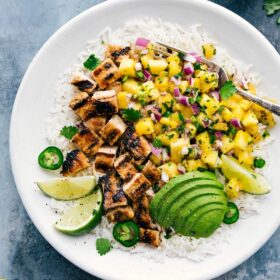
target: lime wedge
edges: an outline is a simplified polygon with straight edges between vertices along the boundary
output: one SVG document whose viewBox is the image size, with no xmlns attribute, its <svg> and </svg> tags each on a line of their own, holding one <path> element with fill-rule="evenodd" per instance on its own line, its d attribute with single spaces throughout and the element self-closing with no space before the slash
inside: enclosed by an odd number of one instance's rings
<svg viewBox="0 0 280 280">
<path fill-rule="evenodd" d="M 224 175 L 227 179 L 236 178 L 243 184 L 242 190 L 248 193 L 259 195 L 266 194 L 270 192 L 271 191 L 271 187 L 267 180 L 261 175 L 248 168 L 245 167 L 239 164 L 239 162 L 235 159 L 231 157 L 225 156 L 227 155 L 222 155 L 221 158 L 222 163 L 221 168 Z"/>
<path fill-rule="evenodd" d="M 47 181 L 37 182 L 38 187 L 40 188 L 42 192 L 49 196 L 58 200 L 72 200 L 80 198 L 85 196 L 91 192 L 96 186 L 96 181 L 94 176 L 84 176 L 80 177 L 64 178 L 59 178 L 51 179 Z"/>
<path fill-rule="evenodd" d="M 54 225 L 56 229 L 64 233 L 71 235 L 78 235 L 89 232 L 91 230 L 98 224 L 101 219 L 102 213 L 102 209 L 103 197 L 101 189 L 97 188 L 93 193 L 85 197 L 79 199 L 75 201 L 75 205 L 68 210 L 64 212 L 64 213 L 60 218 Z"/>
</svg>

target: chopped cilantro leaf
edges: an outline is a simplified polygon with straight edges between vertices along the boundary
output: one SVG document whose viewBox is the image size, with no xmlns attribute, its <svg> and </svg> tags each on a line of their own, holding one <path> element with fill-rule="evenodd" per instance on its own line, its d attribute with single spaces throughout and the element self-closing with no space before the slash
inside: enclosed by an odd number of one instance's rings
<svg viewBox="0 0 280 280">
<path fill-rule="evenodd" d="M 162 142 L 158 139 L 154 139 L 153 143 L 151 144 L 156 148 L 161 148 L 163 146 Z"/>
<path fill-rule="evenodd" d="M 143 165 L 137 165 L 136 167 L 138 171 L 142 171 L 144 167 Z"/>
<path fill-rule="evenodd" d="M 258 158 L 258 157 L 254 159 L 254 167 L 259 168 L 265 167 L 264 166 L 265 164 L 265 160 L 261 158 Z"/>
<path fill-rule="evenodd" d="M 183 114 L 181 113 L 179 113 L 179 117 L 180 121 L 184 123 L 185 122 L 185 118 Z"/>
<path fill-rule="evenodd" d="M 280 11 L 280 1 L 278 0 L 264 0 L 264 8 L 267 14 L 268 15 L 272 15 L 278 11 L 279 9 Z"/>
<path fill-rule="evenodd" d="M 214 134 L 210 134 L 210 144 L 214 144 L 214 143 L 216 139 L 215 135 Z"/>
<path fill-rule="evenodd" d="M 102 256 L 109 252 L 113 247 L 112 246 L 109 240 L 105 238 L 98 238 L 96 241 L 96 249 L 100 256 Z"/>
<path fill-rule="evenodd" d="M 124 76 L 122 79 L 122 83 L 126 82 L 128 80 L 128 76 Z"/>
<path fill-rule="evenodd" d="M 268 131 L 264 131 L 263 135 L 261 136 L 264 138 L 269 137 L 267 136 L 271 136 L 270 135 Z"/>
<path fill-rule="evenodd" d="M 185 56 L 186 55 L 182 52 L 179 52 L 178 55 L 181 60 L 183 60 Z"/>
<path fill-rule="evenodd" d="M 183 73 L 184 72 L 181 72 L 173 76 L 176 78 L 177 79 L 179 79 L 177 78 L 182 77 Z"/>
<path fill-rule="evenodd" d="M 140 80 L 143 80 L 144 78 L 144 73 L 142 71 L 138 71 L 137 70 L 136 75 Z"/>
<path fill-rule="evenodd" d="M 201 68 L 201 64 L 197 63 L 194 63 L 194 70 L 200 70 Z"/>
<path fill-rule="evenodd" d="M 78 128 L 74 126 L 64 126 L 60 131 L 60 135 L 61 135 L 68 139 L 72 139 L 72 138 L 76 133 L 77 135 L 78 129 Z"/>
<path fill-rule="evenodd" d="M 89 70 L 93 70 L 101 63 L 100 59 L 93 54 L 91 54 L 83 64 L 85 68 Z"/>
<path fill-rule="evenodd" d="M 168 110 L 161 116 L 164 117 L 169 117 L 172 113 L 173 112 Z"/>
<path fill-rule="evenodd" d="M 235 86 L 232 81 L 227 81 L 227 83 L 226 81 L 222 87 L 221 86 L 220 92 L 221 98 L 225 100 L 226 99 L 230 98 L 237 90 Z"/>
<path fill-rule="evenodd" d="M 123 117 L 128 121 L 132 122 L 136 121 L 141 118 L 141 112 L 138 110 L 132 109 L 134 108 L 130 108 L 128 109 L 124 109 L 122 115 L 123 113 Z"/>
</svg>

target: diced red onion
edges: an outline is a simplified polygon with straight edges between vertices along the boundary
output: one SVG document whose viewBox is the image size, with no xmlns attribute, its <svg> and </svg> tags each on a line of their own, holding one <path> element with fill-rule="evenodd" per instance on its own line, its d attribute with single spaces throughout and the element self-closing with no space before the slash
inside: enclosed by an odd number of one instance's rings
<svg viewBox="0 0 280 280">
<path fill-rule="evenodd" d="M 148 71 L 145 69 L 144 68 L 143 72 L 145 79 L 145 81 L 148 81 L 152 79 L 152 75 L 148 72 L 150 71 Z"/>
<path fill-rule="evenodd" d="M 241 84 L 244 89 L 248 90 L 249 89 L 247 81 L 244 77 L 242 79 L 242 83 Z"/>
<path fill-rule="evenodd" d="M 194 85 L 194 78 L 191 77 L 189 81 L 190 82 L 190 86 L 193 87 Z"/>
<path fill-rule="evenodd" d="M 198 115 L 200 111 L 197 104 L 192 104 L 190 105 L 192 110 L 192 111 L 194 115 Z"/>
<path fill-rule="evenodd" d="M 151 113 L 151 118 L 155 123 L 156 121 L 155 114 L 153 113 Z"/>
<path fill-rule="evenodd" d="M 156 155 L 154 156 L 160 157 L 162 152 L 162 148 L 157 148 L 152 145 L 151 146 L 151 150 L 152 154 Z"/>
<path fill-rule="evenodd" d="M 152 110 L 152 111 L 154 115 L 156 120 L 159 121 L 161 118 L 162 117 L 160 111 L 159 113 L 159 109 L 154 107 Z"/>
<path fill-rule="evenodd" d="M 181 80 L 180 79 L 176 79 L 173 75 L 170 80 L 177 86 L 179 86 L 181 82 Z"/>
<path fill-rule="evenodd" d="M 189 102 L 188 97 L 181 95 L 177 98 L 177 99 L 179 103 L 186 106 L 190 106 Z"/>
<path fill-rule="evenodd" d="M 242 128 L 240 121 L 238 119 L 234 118 L 235 119 L 232 119 L 230 123 L 237 128 L 240 129 Z"/>
<path fill-rule="evenodd" d="M 195 52 L 189 52 L 189 54 L 193 56 L 194 58 L 195 56 L 196 62 L 197 62 L 201 63 L 202 61 L 202 59 L 200 55 Z"/>
<path fill-rule="evenodd" d="M 149 44 L 150 40 L 143 38 L 137 38 L 136 41 L 136 46 L 148 47 L 146 46 Z"/>
<path fill-rule="evenodd" d="M 150 105 L 147 105 L 143 108 L 147 111 L 152 111 L 153 110 L 155 105 L 153 104 L 148 104 Z"/>
<path fill-rule="evenodd" d="M 198 60 L 194 57 L 196 56 L 191 55 L 193 54 L 187 53 L 184 57 L 183 59 L 186 61 L 193 63 L 194 63 Z"/>
<path fill-rule="evenodd" d="M 218 101 L 220 101 L 220 95 L 219 91 L 213 91 L 209 94 Z"/>
<path fill-rule="evenodd" d="M 177 169 L 179 173 L 184 174 L 186 171 L 185 167 L 183 165 L 179 163 L 177 166 Z"/>
<path fill-rule="evenodd" d="M 168 174 L 166 174 L 163 170 L 162 173 L 161 178 L 164 182 L 168 182 L 169 181 L 169 177 Z"/>
<path fill-rule="evenodd" d="M 210 123 L 210 120 L 208 119 L 203 119 L 202 123 L 203 122 L 204 129 L 205 128 L 209 127 Z"/>
<path fill-rule="evenodd" d="M 220 140 L 222 138 L 223 134 L 221 131 L 216 131 L 215 133 L 215 137 Z"/>
<path fill-rule="evenodd" d="M 142 70 L 142 64 L 140 62 L 136 62 L 138 63 L 135 63 L 135 70 L 138 71 Z"/>
<path fill-rule="evenodd" d="M 183 155 L 187 155 L 189 152 L 189 148 L 186 146 L 184 146 L 181 151 L 182 156 Z"/>
<path fill-rule="evenodd" d="M 192 63 L 188 62 L 186 64 L 185 62 L 183 69 L 185 74 L 188 75 L 193 74 L 194 72 L 194 68 Z"/>
<path fill-rule="evenodd" d="M 234 152 L 233 150 L 229 151 L 227 154 L 228 156 L 232 156 Z"/>
<path fill-rule="evenodd" d="M 179 88 L 174 88 L 173 94 L 174 92 L 174 97 L 180 97 L 181 93 L 180 95 L 180 91 Z"/>
<path fill-rule="evenodd" d="M 162 149 L 162 157 L 163 161 L 168 161 L 170 158 L 166 149 Z"/>
</svg>

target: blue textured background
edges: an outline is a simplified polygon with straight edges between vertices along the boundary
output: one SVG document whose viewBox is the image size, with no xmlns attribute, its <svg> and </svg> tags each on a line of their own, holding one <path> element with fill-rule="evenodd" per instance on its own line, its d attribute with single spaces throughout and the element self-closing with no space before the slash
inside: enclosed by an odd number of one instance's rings
<svg viewBox="0 0 280 280">
<path fill-rule="evenodd" d="M 68 20 L 82 11 L 102 1 L 85 0 L 0 0 L 0 140 L 0 278 L 27 280 L 36 279 L 51 280 L 78 279 L 96 279 L 77 268 L 56 252 L 42 237 L 32 223 L 23 207 L 16 190 L 10 167 L 8 147 L 8 135 L 10 116 L 15 96 L 22 77 L 29 64 L 36 53 L 49 36 Z M 280 279 L 280 229 L 274 235 L 263 248 L 246 262 L 218 279 L 254 279 L 258 280 L 267 279 Z M 268 38 L 278 51 L 280 51 L 280 26 L 276 26 L 276 17 L 268 18 L 262 9 L 262 0 L 214 0 L 218 3 L 234 11 L 246 19 L 259 29 Z M 265 225 L 265 220 L 261 227 Z"/>
</svg>

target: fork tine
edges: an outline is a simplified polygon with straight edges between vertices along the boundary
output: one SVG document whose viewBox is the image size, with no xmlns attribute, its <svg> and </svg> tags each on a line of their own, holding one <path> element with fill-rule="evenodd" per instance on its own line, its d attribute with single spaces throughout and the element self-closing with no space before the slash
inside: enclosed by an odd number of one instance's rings
<svg viewBox="0 0 280 280">
<path fill-rule="evenodd" d="M 178 53 L 180 52 L 185 54 L 186 52 L 186 51 L 173 47 L 170 46 L 160 42 L 155 42 L 158 44 L 166 48 L 172 50 L 170 51 L 174 51 Z"/>
<path fill-rule="evenodd" d="M 169 53 L 159 49 L 153 48 L 154 51 L 168 57 L 171 55 L 173 54 L 171 53 Z"/>
</svg>

